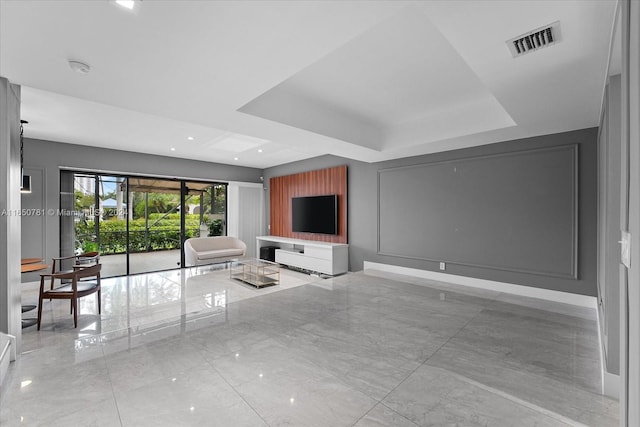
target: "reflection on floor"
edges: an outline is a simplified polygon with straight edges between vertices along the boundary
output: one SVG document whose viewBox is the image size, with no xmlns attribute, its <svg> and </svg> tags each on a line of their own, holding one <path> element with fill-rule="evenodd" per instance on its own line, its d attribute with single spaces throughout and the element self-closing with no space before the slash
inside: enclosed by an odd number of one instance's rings
<svg viewBox="0 0 640 427">
<path fill-rule="evenodd" d="M 282 286 L 258 289 L 228 279 L 228 271 L 203 268 L 104 280 L 103 316 L 95 315 L 95 298 L 85 298 L 76 330 L 65 302 L 46 303 L 42 330 L 24 329 L 22 358 L 11 367 L 10 385 L 2 394 L 0 425 L 148 426 L 347 426 L 504 425 L 532 426 L 578 425 L 617 426 L 618 403 L 600 395 L 600 365 L 595 314 L 592 310 L 371 271 L 349 274 L 325 281 L 282 269 Z"/>
<path fill-rule="evenodd" d="M 137 274 L 147 272 L 174 269 L 178 268 L 180 264 L 181 251 L 177 249 L 175 250 L 168 250 L 148 252 L 134 253 L 129 254 L 129 262 L 130 274 Z M 101 255 L 102 271 L 104 277 L 122 276 L 126 274 L 126 254 L 113 254 L 111 255 Z"/>
</svg>

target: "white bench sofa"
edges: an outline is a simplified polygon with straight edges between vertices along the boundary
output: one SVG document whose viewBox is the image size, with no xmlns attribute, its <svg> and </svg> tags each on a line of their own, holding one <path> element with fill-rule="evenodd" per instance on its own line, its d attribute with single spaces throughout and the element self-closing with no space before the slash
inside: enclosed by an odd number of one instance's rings
<svg viewBox="0 0 640 427">
<path fill-rule="evenodd" d="M 238 238 L 229 236 L 218 236 L 214 237 L 209 237 L 189 238 L 184 242 L 185 263 L 187 267 L 228 261 L 245 255 L 246 251 L 246 244 Z"/>
</svg>

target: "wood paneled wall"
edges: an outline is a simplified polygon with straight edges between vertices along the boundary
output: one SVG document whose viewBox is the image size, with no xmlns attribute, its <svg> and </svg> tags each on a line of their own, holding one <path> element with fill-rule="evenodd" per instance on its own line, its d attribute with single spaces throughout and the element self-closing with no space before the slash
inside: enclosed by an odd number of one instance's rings
<svg viewBox="0 0 640 427">
<path fill-rule="evenodd" d="M 270 229 L 271 235 L 309 240 L 322 241 L 337 243 L 347 243 L 347 165 L 284 176 L 270 178 Z M 338 235 L 330 235 L 311 233 L 292 232 L 291 203 L 292 197 L 327 195 L 338 195 Z"/>
</svg>

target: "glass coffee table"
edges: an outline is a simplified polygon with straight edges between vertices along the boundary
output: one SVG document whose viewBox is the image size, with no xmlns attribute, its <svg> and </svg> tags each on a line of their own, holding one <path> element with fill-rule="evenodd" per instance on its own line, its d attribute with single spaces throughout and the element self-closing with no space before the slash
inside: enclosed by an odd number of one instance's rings
<svg viewBox="0 0 640 427">
<path fill-rule="evenodd" d="M 250 258 L 241 258 L 231 263 L 230 272 L 230 278 L 239 280 L 259 288 L 265 286 L 278 285 L 280 280 L 280 265 L 276 263 L 262 259 Z"/>
</svg>

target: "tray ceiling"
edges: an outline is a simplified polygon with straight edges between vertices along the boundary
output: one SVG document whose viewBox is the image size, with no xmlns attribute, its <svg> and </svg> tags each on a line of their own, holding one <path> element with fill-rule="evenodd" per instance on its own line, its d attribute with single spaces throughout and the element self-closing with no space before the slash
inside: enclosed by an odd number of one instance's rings
<svg viewBox="0 0 640 427">
<path fill-rule="evenodd" d="M 131 13 L 110 1 L 56 1 L 0 2 L 0 75 L 22 86 L 22 117 L 30 122 L 24 130 L 27 137 L 264 168 L 329 153 L 368 162 L 454 149 L 512 139 L 597 126 L 613 27 L 614 1 L 491 1 L 461 2 L 347 1 L 337 2 L 315 1 L 213 2 L 144 0 Z M 548 48 L 513 59 L 506 41 L 534 29 L 559 20 L 563 40 Z M 90 74 L 81 75 L 70 70 L 67 60 L 80 60 L 92 66 Z"/>
</svg>

